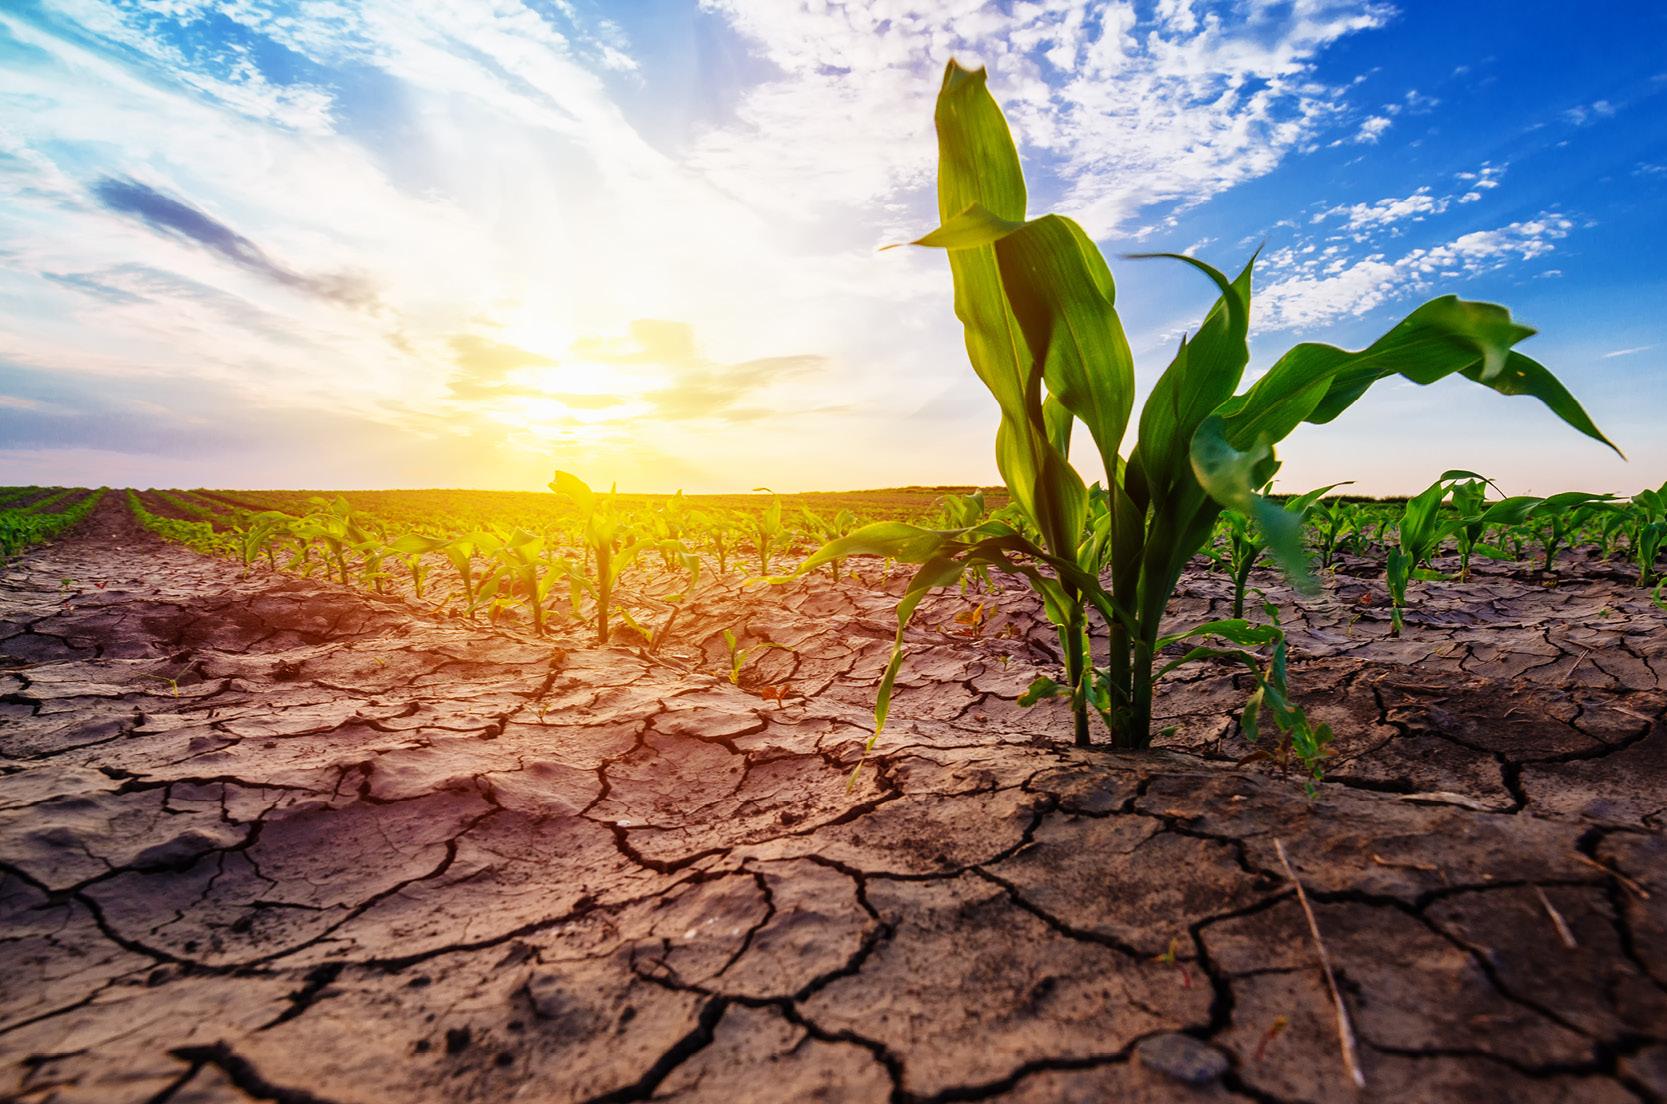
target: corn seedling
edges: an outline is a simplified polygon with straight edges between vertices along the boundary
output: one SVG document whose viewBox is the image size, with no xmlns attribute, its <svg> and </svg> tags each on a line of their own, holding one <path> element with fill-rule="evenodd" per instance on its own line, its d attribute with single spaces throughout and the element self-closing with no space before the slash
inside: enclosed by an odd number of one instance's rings
<svg viewBox="0 0 1667 1104">
<path fill-rule="evenodd" d="M 1648 587 L 1658 579 L 1656 567 L 1663 545 L 1667 540 L 1667 482 L 1659 489 L 1642 491 L 1632 497 L 1628 505 L 1629 530 L 1628 535 L 1630 553 L 1638 570 L 1638 586 Z"/>
<path fill-rule="evenodd" d="M 733 631 L 725 628 L 722 635 L 728 652 L 730 668 L 728 677 L 732 685 L 739 686 L 741 673 L 748 660 L 765 651 L 776 649 L 791 651 L 790 646 L 768 641 L 742 647 Z"/>
<path fill-rule="evenodd" d="M 696 523 L 699 529 L 704 532 L 717 564 L 717 569 L 720 576 L 727 574 L 729 556 L 733 550 L 736 530 L 734 515 L 727 510 L 696 511 Z"/>
<path fill-rule="evenodd" d="M 1358 508 L 1341 500 L 1318 501 L 1310 512 L 1316 549 L 1320 554 L 1322 567 L 1329 568 L 1332 564 L 1339 547 L 1351 524 L 1358 528 Z"/>
<path fill-rule="evenodd" d="M 1225 527 L 1226 548 L 1225 560 L 1233 582 L 1232 618 L 1243 619 L 1245 594 L 1250 572 L 1268 549 L 1266 535 L 1246 515 L 1235 509 L 1222 511 L 1221 519 Z M 1306 522 L 1310 510 L 1323 495 L 1343 484 L 1332 484 L 1291 499 L 1284 504 L 1286 512 L 1294 515 L 1300 524 Z"/>
<path fill-rule="evenodd" d="M 760 575 L 768 575 L 771 557 L 774 551 L 785 544 L 788 532 L 783 522 L 781 499 L 766 488 L 759 487 L 754 490 L 772 493 L 772 500 L 769 506 L 752 518 L 755 547 L 758 558 Z"/>
<path fill-rule="evenodd" d="M 1542 544 L 1544 573 L 1550 574 L 1555 571 L 1556 557 L 1567 544 L 1571 533 L 1577 531 L 1590 516 L 1589 507 L 1606 501 L 1612 496 L 1580 492 L 1566 492 L 1542 499 L 1527 513 L 1526 520 L 1535 525 Z"/>
<path fill-rule="evenodd" d="M 1447 296 L 1428 302 L 1362 351 L 1304 342 L 1283 355 L 1247 391 L 1236 393 L 1247 363 L 1252 264 L 1231 280 L 1200 260 L 1173 257 L 1208 277 L 1220 295 L 1195 334 L 1183 341 L 1140 412 L 1136 442 L 1125 456 L 1121 451 L 1133 409 L 1133 359 L 1114 305 L 1113 276 L 1095 244 L 1074 221 L 1054 214 L 1030 219 L 1017 150 L 982 73 L 951 61 L 937 102 L 939 226 L 914 244 L 946 250 L 971 367 L 1000 406 L 996 462 L 1023 524 L 992 520 L 965 530 L 939 531 L 899 522 L 878 522 L 824 546 L 799 565 L 799 575 L 833 559 L 860 554 L 890 556 L 917 566 L 898 607 L 894 646 L 876 697 L 875 739 L 883 730 L 910 620 L 923 598 L 980 563 L 1021 578 L 1036 590 L 1060 636 L 1066 679 L 1053 690 L 1069 700 L 1075 741 L 1090 743 L 1089 711 L 1099 713 L 1116 748 L 1149 747 L 1156 660 L 1167 648 L 1207 637 L 1227 643 L 1207 654 L 1242 652 L 1275 725 L 1299 724 L 1274 678 L 1246 648 L 1277 646 L 1279 629 L 1230 618 L 1167 634 L 1159 626 L 1183 568 L 1208 540 L 1220 510 L 1235 508 L 1262 528 L 1271 555 L 1303 588 L 1311 586 L 1297 518 L 1259 493 L 1279 468 L 1273 448 L 1304 422 L 1330 423 L 1380 380 L 1398 375 L 1420 385 L 1457 375 L 1504 394 L 1535 396 L 1577 431 L 1608 444 L 1576 401 L 1547 369 L 1512 348 L 1532 333 L 1501 307 Z M 1091 437 L 1102 469 L 1103 533 L 1090 528 L 1092 494 L 1068 458 L 1069 439 L 1079 422 Z M 1089 614 L 1104 625 L 1106 667 L 1091 662 Z M 1317 737 L 1284 727 L 1288 739 Z"/>
<path fill-rule="evenodd" d="M 627 527 L 617 511 L 615 493 L 605 497 L 595 494 L 587 484 L 567 472 L 557 471 L 549 485 L 551 490 L 567 496 L 578 508 L 583 521 L 583 544 L 594 565 L 594 579 L 587 579 L 580 575 L 571 576 L 595 599 L 597 640 L 602 646 L 608 643 L 612 599 L 616 582 L 623 571 L 645 547 Z"/>
<path fill-rule="evenodd" d="M 847 535 L 857 527 L 858 521 L 854 514 L 848 509 L 841 509 L 831 518 L 824 517 L 803 506 L 801 513 L 807 532 L 818 541 L 824 543 Z M 828 566 L 833 579 L 839 581 L 842 561 L 836 559 L 829 561 Z"/>
</svg>

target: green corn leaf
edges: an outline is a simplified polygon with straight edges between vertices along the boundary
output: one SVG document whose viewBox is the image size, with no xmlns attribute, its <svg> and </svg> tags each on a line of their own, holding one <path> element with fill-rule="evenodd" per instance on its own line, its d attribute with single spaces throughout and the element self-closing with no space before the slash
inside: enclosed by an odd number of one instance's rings
<svg viewBox="0 0 1667 1104">
<path fill-rule="evenodd" d="M 1168 499 L 1176 490 L 1193 482 L 1188 447 L 1200 425 L 1219 405 L 1232 397 L 1248 359 L 1247 330 L 1252 267 L 1248 265 L 1230 285 L 1213 269 L 1183 257 L 1210 277 L 1223 291 L 1192 340 L 1183 339 L 1175 357 L 1155 385 L 1140 415 L 1137 445 L 1130 459 L 1130 486 L 1137 506 Z"/>
<path fill-rule="evenodd" d="M 1042 700 L 1063 696 L 1068 697 L 1071 691 L 1068 687 L 1047 676 L 1038 676 L 1016 700 L 1017 704 L 1023 707 L 1029 707 Z"/>
<path fill-rule="evenodd" d="M 1113 304 L 1115 291 L 1111 275 L 1096 246 L 1076 223 L 1054 214 L 1030 222 L 1001 238 L 995 247 L 1001 279 L 1013 314 L 1020 324 L 1027 346 L 1041 362 L 1048 393 L 1086 425 L 1097 446 L 1109 481 L 1117 473 L 1119 448 L 1131 413 L 1133 397 L 1133 359 Z"/>
<path fill-rule="evenodd" d="M 1036 524 L 1048 548 L 1059 555 L 1074 549 L 1086 508 L 1086 487 L 1049 441 L 1042 408 L 1041 367 L 1033 357 L 1004 290 L 994 244 L 950 248 L 947 253 L 955 290 L 955 312 L 963 325 L 966 348 L 972 366 L 1003 412 L 996 442 L 997 465 L 1013 497 Z M 977 205 L 986 228 L 999 222 L 1024 224 L 1026 192 L 1017 152 L 1003 116 L 987 88 L 984 70 L 967 70 L 952 60 L 947 65 L 934 116 L 939 140 L 938 202 L 940 223 L 948 224 Z"/>
<path fill-rule="evenodd" d="M 1282 631 L 1276 625 L 1252 622 L 1242 618 L 1230 618 L 1207 622 L 1192 628 L 1164 635 L 1158 638 L 1155 645 L 1157 650 L 1186 640 L 1204 636 L 1214 636 L 1245 647 L 1261 646 L 1278 642 L 1283 636 Z"/>
<path fill-rule="evenodd" d="M 1317 488 L 1284 502 L 1284 507 L 1287 511 L 1295 514 L 1304 519 L 1317 502 L 1325 495 L 1340 486 L 1351 485 L 1353 480 L 1336 483 Z"/>
<path fill-rule="evenodd" d="M 922 563 L 940 554 L 949 542 L 947 534 L 902 522 L 877 522 L 860 528 L 847 535 L 828 542 L 801 563 L 788 575 L 766 577 L 763 581 L 771 583 L 787 582 L 800 577 L 831 561 L 861 555 L 890 558 L 909 563 Z"/>
<path fill-rule="evenodd" d="M 897 626 L 892 653 L 878 688 L 875 710 L 875 728 L 867 746 L 870 750 L 881 733 L 888 716 L 896 678 L 906 653 L 903 644 L 904 633 L 919 604 L 931 590 L 954 583 L 961 577 L 966 565 L 944 557 L 937 557 L 924 562 L 913 575 L 896 610 Z"/>
<path fill-rule="evenodd" d="M 976 248 L 991 245 L 1026 225 L 1022 219 L 1016 221 L 998 216 L 979 202 L 974 202 L 938 227 L 908 244 L 950 250 Z M 896 248 L 889 244 L 885 249 Z"/>
<path fill-rule="evenodd" d="M 1570 394 L 1541 366 L 1510 350 L 1511 345 L 1535 332 L 1513 321 L 1504 307 L 1445 296 L 1422 305 L 1369 347 L 1353 353 L 1326 344 L 1302 343 L 1290 350 L 1246 393 L 1223 404 L 1218 413 L 1224 418 L 1226 438 L 1241 449 L 1256 441 L 1277 444 L 1301 422 L 1328 423 L 1355 402 L 1378 380 L 1397 374 L 1421 386 L 1457 373 L 1505 394 L 1527 394 L 1538 398 L 1572 427 L 1614 449 Z"/>
<path fill-rule="evenodd" d="M 558 470 L 554 473 L 554 477 L 549 486 L 552 491 L 566 495 L 574 501 L 582 513 L 590 514 L 595 508 L 595 494 L 587 484 L 570 473 Z"/>
</svg>

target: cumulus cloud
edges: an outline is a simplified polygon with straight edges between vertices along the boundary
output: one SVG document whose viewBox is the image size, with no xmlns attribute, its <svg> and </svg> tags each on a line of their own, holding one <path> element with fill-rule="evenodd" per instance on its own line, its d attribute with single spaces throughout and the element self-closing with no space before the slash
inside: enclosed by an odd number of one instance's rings
<svg viewBox="0 0 1667 1104">
<path fill-rule="evenodd" d="M 1367 117 L 1361 124 L 1353 139 L 1356 144 L 1376 144 L 1381 137 L 1392 125 L 1392 121 L 1387 115 L 1373 115 Z"/>
<path fill-rule="evenodd" d="M 0 351 L 39 372 L 63 370 L 94 382 L 203 380 L 205 394 L 285 401 L 292 409 L 437 443 L 500 436 L 538 469 L 554 456 L 595 476 L 663 486 L 668 455 L 712 456 L 709 489 L 761 454 L 783 457 L 779 483 L 884 480 L 907 414 L 961 396 L 943 469 L 912 478 L 963 478 L 968 457 L 987 459 L 988 402 L 969 381 L 939 255 L 872 247 L 911 236 L 932 218 L 932 102 L 945 58 L 985 64 L 1023 148 L 1035 208 L 1073 213 L 1097 236 L 1149 234 L 1178 224 L 1179 215 L 1329 142 L 1379 137 L 1434 101 L 1420 95 L 1356 105 L 1360 83 L 1322 64 L 1333 44 L 1387 23 L 1391 7 L 1371 0 L 1228 4 L 1198 0 L 1047 0 L 997 5 L 974 0 L 701 0 L 700 42 L 723 55 L 723 65 L 662 66 L 607 15 L 630 23 L 630 7 L 461 0 L 419 5 L 400 0 L 180 0 L 135 4 L 43 0 L 0 17 Z M 1313 250 L 1270 268 L 1274 315 L 1290 324 L 1392 300 L 1421 279 L 1530 255 L 1526 223 L 1500 227 L 1500 242 L 1456 239 L 1421 255 L 1382 242 L 1488 194 L 1499 174 L 1486 165 L 1461 179 L 1385 198 L 1351 195 L 1321 211 Z M 421 463 L 481 452 L 438 445 L 399 451 Z M 862 419 L 815 423 L 816 412 L 860 406 Z M 847 457 L 837 477 L 816 456 Z"/>
<path fill-rule="evenodd" d="M 1331 207 L 1314 215 L 1311 221 L 1315 224 L 1330 222 L 1362 241 L 1379 231 L 1403 232 L 1406 226 L 1446 212 L 1455 203 L 1471 203 L 1480 199 L 1483 192 L 1498 187 L 1504 167 L 1485 163 L 1478 171 L 1454 174 L 1465 190 L 1454 194 L 1434 194 L 1431 186 L 1421 186 L 1409 195 Z"/>
<path fill-rule="evenodd" d="M 1315 326 L 1342 317 L 1363 315 L 1384 304 L 1434 289 L 1437 285 L 1477 276 L 1517 262 L 1530 261 L 1550 254 L 1575 225 L 1571 218 L 1549 211 L 1536 218 L 1514 222 L 1497 228 L 1467 232 L 1441 244 L 1409 250 L 1396 258 L 1380 252 L 1356 259 L 1347 258 L 1340 249 L 1284 249 L 1268 256 L 1266 267 L 1273 279 L 1258 288 L 1253 303 L 1257 324 L 1274 330 Z"/>
<path fill-rule="evenodd" d="M 936 154 L 929 123 L 936 71 L 949 56 L 990 66 L 994 88 L 1025 146 L 1049 157 L 1060 204 L 1098 237 L 1125 228 L 1147 207 L 1188 207 L 1268 172 L 1333 118 L 1344 92 L 1319 80 L 1314 62 L 1326 46 L 1348 35 L 1381 25 L 1391 14 L 1386 4 L 1309 0 L 1286 6 L 1256 5 L 1230 13 L 1180 0 L 1160 4 L 1149 19 L 1131 2 L 990 5 L 968 0 L 927 4 L 793 4 L 772 0 L 703 0 L 729 20 L 781 75 L 746 92 L 733 123 L 703 137 L 693 163 L 732 191 L 773 210 L 893 201 L 929 180 Z"/>
</svg>

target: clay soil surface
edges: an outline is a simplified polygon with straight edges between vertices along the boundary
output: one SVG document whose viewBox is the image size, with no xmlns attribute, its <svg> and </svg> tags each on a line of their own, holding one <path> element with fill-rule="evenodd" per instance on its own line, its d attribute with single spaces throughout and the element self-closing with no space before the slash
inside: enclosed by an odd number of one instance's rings
<svg viewBox="0 0 1667 1104">
<path fill-rule="evenodd" d="M 143 534 L 111 494 L 78 534 L 0 568 L 0 1099 L 34 1102 L 385 1101 L 1490 1101 L 1606 1104 L 1667 1097 L 1667 627 L 1624 573 L 1574 556 L 1554 588 L 1528 574 L 1490 573 L 1466 585 L 1418 584 L 1406 635 L 1389 639 L 1374 567 L 1348 564 L 1317 597 L 1298 599 L 1261 578 L 1284 609 L 1301 701 L 1338 731 L 1338 754 L 1315 798 L 1265 764 L 1249 764 L 1233 715 L 1245 692 L 1227 667 L 1193 667 L 1164 684 L 1160 749 L 1139 756 L 1071 749 L 1057 705 L 1021 710 L 1012 700 L 1050 661 L 1053 641 L 1025 592 L 941 595 L 924 606 L 889 729 L 854 788 L 845 783 L 866 737 L 900 581 L 815 579 L 758 593 L 711 582 L 655 658 L 629 645 L 595 649 L 576 626 L 551 640 L 439 618 L 405 601 L 212 561 Z M 1344 1072 L 1332 1002 L 1279 843 L 1305 890 L 1354 1026 L 1364 1088 Z M 1225 611 L 1226 580 L 1201 571 L 1188 575 L 1172 611 L 1179 624 Z M 773 643 L 730 685 L 721 629 Z M 976 632 L 954 617 L 983 601 L 989 616 Z"/>
</svg>

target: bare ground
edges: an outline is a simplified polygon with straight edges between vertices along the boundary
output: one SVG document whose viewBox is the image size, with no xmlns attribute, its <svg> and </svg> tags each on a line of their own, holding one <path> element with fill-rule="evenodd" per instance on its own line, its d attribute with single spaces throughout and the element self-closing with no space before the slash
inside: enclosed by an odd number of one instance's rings
<svg viewBox="0 0 1667 1104">
<path fill-rule="evenodd" d="M 1406 637 L 1388 640 L 1376 581 L 1340 574 L 1318 598 L 1283 602 L 1305 703 L 1339 731 L 1339 754 L 1316 798 L 1264 766 L 1243 766 L 1232 672 L 1204 666 L 1176 678 L 1160 700 L 1165 748 L 1142 756 L 1070 749 L 1056 706 L 1020 710 L 1010 700 L 1048 660 L 1049 637 L 1022 593 L 948 595 L 926 606 L 884 742 L 848 790 L 893 624 L 887 588 L 817 579 L 760 594 L 707 587 L 660 657 L 583 646 L 576 626 L 553 643 L 421 614 L 403 601 L 213 562 L 143 534 L 111 495 L 78 535 L 6 566 L 0 589 L 0 1098 L 28 1101 L 950 1101 L 1623 1101 L 1667 1098 L 1667 627 L 1642 593 L 1602 565 L 1572 566 L 1555 590 L 1499 573 L 1462 586 L 1421 585 Z M 1275 841 L 1282 841 L 1312 905 L 1358 1037 L 1363 1090 L 1344 1073 L 1330 996 Z M 1225 580 L 1199 572 L 1184 582 L 1177 619 L 1222 612 Z M 777 643 L 730 686 L 721 628 Z M 982 600 L 992 615 L 974 640 L 953 616 Z"/>
</svg>

